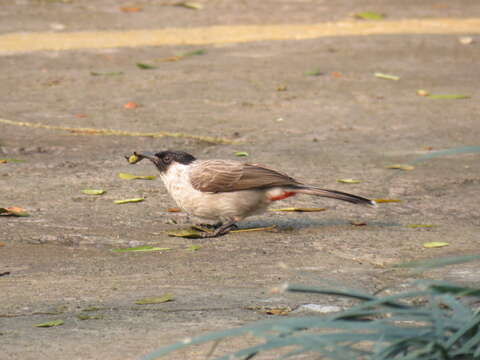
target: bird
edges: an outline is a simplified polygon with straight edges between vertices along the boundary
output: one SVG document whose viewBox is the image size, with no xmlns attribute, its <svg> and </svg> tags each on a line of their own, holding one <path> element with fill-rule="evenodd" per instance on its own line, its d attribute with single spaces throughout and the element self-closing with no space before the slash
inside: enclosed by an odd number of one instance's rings
<svg viewBox="0 0 480 360">
<path fill-rule="evenodd" d="M 147 158 L 155 165 L 168 192 L 179 207 L 188 214 L 200 220 L 202 224 L 208 224 L 214 227 L 214 231 L 202 233 L 202 237 L 216 237 L 224 235 L 236 228 L 236 223 L 252 215 L 264 213 L 273 202 L 301 194 L 312 195 L 336 199 L 359 205 L 377 206 L 375 201 L 359 196 L 334 190 L 325 189 L 300 182 L 286 174 L 263 165 L 232 160 L 213 159 L 209 160 L 201 160 L 184 151 L 167 150 L 158 152 L 135 152 L 130 157 L 126 157 L 129 163 L 133 164 Z"/>
</svg>

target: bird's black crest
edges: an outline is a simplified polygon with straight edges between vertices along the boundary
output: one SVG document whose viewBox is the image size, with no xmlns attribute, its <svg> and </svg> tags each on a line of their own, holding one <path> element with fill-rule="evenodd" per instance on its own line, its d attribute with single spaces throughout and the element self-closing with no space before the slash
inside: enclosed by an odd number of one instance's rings
<svg viewBox="0 0 480 360">
<path fill-rule="evenodd" d="M 167 150 L 155 154 L 156 157 L 163 162 L 163 163 L 168 164 L 174 161 L 182 164 L 187 165 L 196 160 L 196 158 L 192 155 L 186 152 L 180 151 L 175 151 Z"/>
</svg>

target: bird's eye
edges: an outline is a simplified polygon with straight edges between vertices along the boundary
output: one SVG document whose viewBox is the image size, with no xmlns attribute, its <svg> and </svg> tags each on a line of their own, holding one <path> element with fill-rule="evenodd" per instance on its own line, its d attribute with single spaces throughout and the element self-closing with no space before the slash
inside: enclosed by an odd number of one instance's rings
<svg viewBox="0 0 480 360">
<path fill-rule="evenodd" d="M 163 157 L 163 162 L 167 164 L 171 162 L 172 161 L 172 157 L 169 155 L 167 155 Z"/>
</svg>

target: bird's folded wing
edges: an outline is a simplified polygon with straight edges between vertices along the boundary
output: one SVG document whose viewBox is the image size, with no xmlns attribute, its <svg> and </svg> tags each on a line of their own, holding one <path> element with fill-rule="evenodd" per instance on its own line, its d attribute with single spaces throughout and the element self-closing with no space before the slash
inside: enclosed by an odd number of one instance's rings
<svg viewBox="0 0 480 360">
<path fill-rule="evenodd" d="M 260 165 L 254 164 L 244 164 L 236 161 L 220 160 L 207 160 L 200 161 L 193 166 L 190 171 L 190 179 L 194 188 L 200 191 L 207 192 L 225 192 L 242 190 L 257 189 L 280 186 L 290 186 L 301 185 L 295 180 L 287 175 Z"/>
</svg>

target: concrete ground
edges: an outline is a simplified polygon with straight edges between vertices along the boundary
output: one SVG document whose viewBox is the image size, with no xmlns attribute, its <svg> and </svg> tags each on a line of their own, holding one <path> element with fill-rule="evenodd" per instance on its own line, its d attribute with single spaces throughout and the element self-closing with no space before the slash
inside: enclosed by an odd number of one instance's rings
<svg viewBox="0 0 480 360">
<path fill-rule="evenodd" d="M 0 273 L 10 272 L 0 277 L 0 359 L 136 359 L 157 348 L 185 338 L 273 317 L 261 309 L 299 306 L 310 303 L 345 307 L 351 303 L 330 297 L 271 292 L 284 282 L 317 285 L 325 280 L 371 293 L 387 286 L 398 290 L 414 276 L 389 266 L 406 261 L 475 253 L 478 249 L 480 161 L 478 153 L 453 154 L 418 163 L 413 171 L 385 169 L 386 165 L 410 162 L 433 151 L 479 145 L 480 34 L 459 32 L 447 26 L 443 34 L 381 34 L 373 36 L 331 36 L 306 39 L 266 40 L 196 46 L 180 44 L 160 46 L 89 48 L 16 52 L 2 45 L 3 36 L 24 32 L 23 39 L 38 32 L 63 32 L 118 30 L 151 29 L 270 24 L 278 25 L 354 21 L 352 14 L 373 10 L 388 15 L 379 25 L 389 29 L 389 20 L 480 18 L 480 4 L 476 1 L 366 1 L 362 2 L 340 1 L 200 1 L 204 8 L 196 11 L 164 1 L 15 0 L 0 6 L 0 159 L 19 159 L 25 162 L 0 163 L 0 207 L 17 206 L 27 209 L 31 217 L 0 217 Z M 130 181 L 117 178 L 120 172 L 156 176 L 156 170 L 146 162 L 130 166 L 123 157 L 135 151 L 168 149 L 186 150 L 201 158 L 237 159 L 236 151 L 248 151 L 247 161 L 268 164 L 306 182 L 373 198 L 398 199 L 402 202 L 380 204 L 376 210 L 306 196 L 285 200 L 276 207 L 327 207 L 327 211 L 316 213 L 270 213 L 245 220 L 240 227 L 276 226 L 275 231 L 230 234 L 220 238 L 204 240 L 168 237 L 165 232 L 188 226 L 185 214 L 167 212 L 175 206 L 158 179 Z M 480 280 L 475 263 L 441 269 L 425 276 L 477 284 Z M 96 134 L 92 130 L 70 131 L 79 128 L 123 130 L 132 133 L 180 132 L 179 137 L 127 136 Z M 419 88 L 435 94 L 463 94 L 472 97 L 464 100 L 433 99 L 415 94 Z M 204 359 L 208 345 L 176 354 L 170 358 Z M 162 252 L 115 252 L 111 250 L 143 245 L 171 248 Z M 150 305 L 134 304 L 137 299 L 173 294 L 175 301 Z M 215 354 L 255 341 L 248 338 L 221 345 Z M 113 200 L 145 196 L 145 202 L 117 205 Z M 103 196 L 83 195 L 82 188 L 106 189 Z M 64 325 L 42 329 L 33 325 L 61 319 Z M 427 249 L 422 244 L 434 241 L 449 242 L 447 247 Z M 374 72 L 398 75 L 398 81 L 375 78 Z M 232 143 L 221 144 L 194 137 L 221 137 Z M 170 59 L 177 54 L 201 49 L 203 54 Z M 361 180 L 357 185 L 336 182 L 346 177 Z M 473 43 L 461 44 L 459 36 L 472 36 Z M 154 69 L 139 69 L 137 63 L 153 64 Z M 121 7 L 137 7 L 140 11 L 124 12 Z M 126 103 L 135 102 L 139 107 L 126 109 Z M 201 246 L 196 252 L 188 249 L 191 244 Z"/>
</svg>

